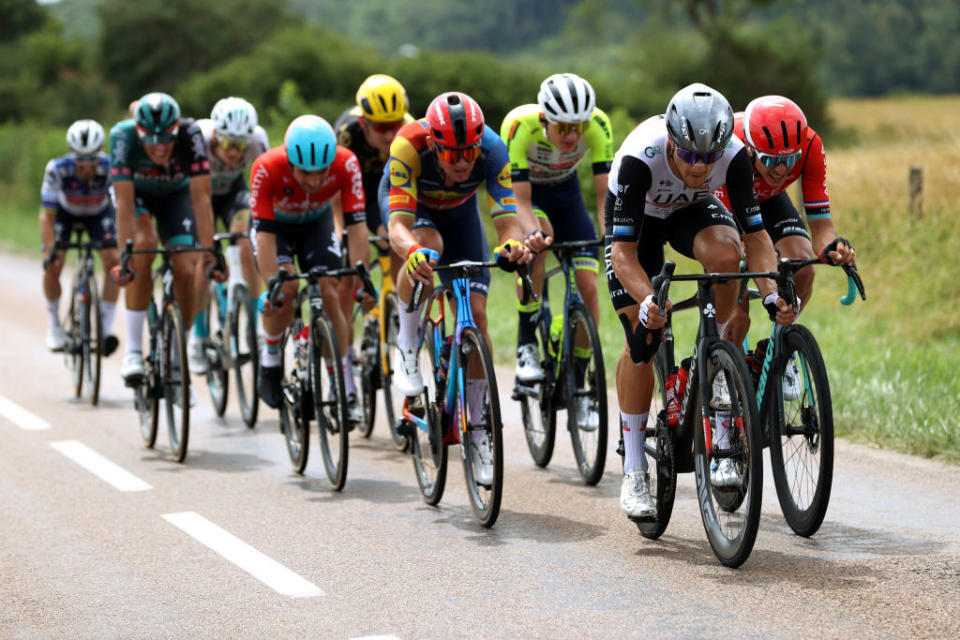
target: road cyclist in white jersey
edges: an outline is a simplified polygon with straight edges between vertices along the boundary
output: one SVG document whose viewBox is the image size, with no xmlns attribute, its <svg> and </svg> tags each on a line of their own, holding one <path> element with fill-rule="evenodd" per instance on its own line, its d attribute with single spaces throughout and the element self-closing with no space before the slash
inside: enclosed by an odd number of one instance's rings
<svg viewBox="0 0 960 640">
<path fill-rule="evenodd" d="M 115 212 L 110 193 L 110 158 L 103 150 L 105 135 L 103 127 L 94 120 L 85 119 L 74 122 L 68 129 L 66 138 L 70 152 L 47 162 L 41 194 L 41 206 L 39 224 L 45 257 L 55 242 L 69 242 L 71 231 L 75 225 L 84 225 L 91 241 L 102 246 L 99 252 L 106 274 L 118 263 Z M 43 289 L 48 315 L 47 348 L 54 352 L 62 351 L 66 344 L 66 336 L 60 321 L 61 273 L 64 261 L 63 251 L 59 251 L 53 260 L 44 262 Z M 103 334 L 107 336 L 103 346 L 103 355 L 109 355 L 118 347 L 118 341 L 112 332 L 119 289 L 116 283 L 108 276 L 104 278 L 100 310 Z"/>
<path fill-rule="evenodd" d="M 270 148 L 267 133 L 258 123 L 257 111 L 247 100 L 237 97 L 220 99 L 213 107 L 210 118 L 196 121 L 205 142 L 210 168 L 211 201 L 215 226 L 218 219 L 228 231 L 248 233 L 250 220 L 249 189 L 244 175 L 255 159 Z M 203 339 L 208 337 L 209 327 L 206 310 L 209 305 L 210 290 L 206 274 L 198 269 L 196 276 L 196 289 L 198 296 L 197 312 L 188 346 L 188 359 L 191 373 L 201 374 L 206 372 L 209 365 L 203 346 Z M 260 280 L 257 274 L 249 238 L 236 241 L 240 251 L 240 264 L 227 264 L 230 269 L 242 269 L 243 277 L 252 298 L 260 294 Z"/>
<path fill-rule="evenodd" d="M 671 100 L 664 115 L 650 118 L 634 129 L 616 153 L 609 176 L 606 209 L 605 259 L 610 296 L 625 331 L 625 344 L 617 364 L 617 386 L 624 446 L 624 474 L 619 505 L 632 518 L 654 517 L 656 511 L 651 496 L 644 441 L 653 387 L 653 370 L 650 363 L 657 350 L 669 307 L 661 310 L 653 300 L 651 278 L 660 271 L 664 261 L 664 246 L 667 242 L 680 253 L 701 262 L 706 272 L 736 272 L 740 265 L 741 231 L 749 270 L 769 272 L 776 269 L 776 258 L 770 238 L 763 227 L 753 189 L 752 163 L 741 141 L 732 136 L 734 121 L 729 103 L 718 91 L 697 82 L 678 91 Z M 769 314 L 784 325 L 796 319 L 786 302 L 778 298 L 774 281 L 766 279 L 757 282 Z M 715 286 L 717 321 L 723 328 L 736 302 L 737 282 Z M 737 482 L 736 470 L 722 461 L 711 472 L 711 483 L 718 487 Z M 729 212 L 712 193 L 725 184 L 733 211 Z M 720 440 L 729 434 L 729 427 L 718 428 Z M 714 397 L 721 401 L 724 390 L 714 390 Z"/>
</svg>

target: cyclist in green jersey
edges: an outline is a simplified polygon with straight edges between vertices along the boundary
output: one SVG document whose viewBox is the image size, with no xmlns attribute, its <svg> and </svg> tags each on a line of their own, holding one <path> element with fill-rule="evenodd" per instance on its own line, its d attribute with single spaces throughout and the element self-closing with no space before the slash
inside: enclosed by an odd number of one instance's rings
<svg viewBox="0 0 960 640">
<path fill-rule="evenodd" d="M 596 240 L 598 236 L 582 197 L 577 171 L 580 162 L 589 154 L 597 197 L 596 206 L 600 228 L 603 233 L 604 208 L 607 180 L 614 154 L 611 125 L 608 116 L 595 106 L 595 93 L 588 81 L 574 74 L 564 73 L 550 76 L 541 84 L 537 103 L 517 107 L 506 116 L 501 127 L 501 136 L 507 144 L 518 214 L 528 248 L 539 253 L 531 273 L 537 287 L 541 287 L 547 248 L 554 241 Z M 536 382 L 543 378 L 536 342 L 534 315 L 539 308 L 539 301 L 519 306 L 518 351 L 516 378 L 522 382 Z M 598 316 L 597 278 L 599 250 L 595 247 L 583 250 L 575 257 L 576 281 L 580 294 L 596 320 Z M 578 405 L 578 421 L 582 424 L 597 424 L 599 418 L 590 408 L 589 397 Z"/>
</svg>

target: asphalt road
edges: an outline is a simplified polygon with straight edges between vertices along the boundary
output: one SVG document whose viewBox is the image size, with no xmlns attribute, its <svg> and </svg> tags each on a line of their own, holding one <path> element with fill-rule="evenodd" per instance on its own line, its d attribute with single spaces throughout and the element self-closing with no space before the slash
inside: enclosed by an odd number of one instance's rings
<svg viewBox="0 0 960 640">
<path fill-rule="evenodd" d="M 838 441 L 832 503 L 820 532 L 810 540 L 793 536 L 782 517 L 768 473 L 761 528 L 751 559 L 738 571 L 720 567 L 709 548 L 697 511 L 692 473 L 681 476 L 671 525 L 660 541 L 645 540 L 618 509 L 619 460 L 611 443 L 605 476 L 596 489 L 581 485 L 568 440 L 558 434 L 557 453 L 548 470 L 535 468 L 523 443 L 518 406 L 502 394 L 507 456 L 503 510 L 493 530 L 478 527 L 468 504 L 458 460 L 452 451 L 447 491 L 438 509 L 422 504 L 409 458 L 395 452 L 381 422 L 370 440 L 352 436 L 348 482 L 343 493 L 331 493 L 315 448 L 304 477 L 292 474 L 274 413 L 264 408 L 256 430 L 246 430 L 232 404 L 224 421 L 213 414 L 203 381 L 198 383 L 188 459 L 183 465 L 172 462 L 163 432 L 154 451 L 142 447 L 130 394 L 119 381 L 119 356 L 107 360 L 100 407 L 92 408 L 74 400 L 63 358 L 44 351 L 45 314 L 41 298 L 39 261 L 0 255 L 3 283 L 0 298 L 0 638 L 400 638 L 741 638 L 960 637 L 960 468 Z"/>
</svg>

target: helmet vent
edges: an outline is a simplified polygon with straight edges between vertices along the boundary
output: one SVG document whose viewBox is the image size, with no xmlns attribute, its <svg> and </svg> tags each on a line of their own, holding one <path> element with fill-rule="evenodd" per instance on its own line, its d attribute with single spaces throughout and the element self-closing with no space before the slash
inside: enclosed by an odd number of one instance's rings
<svg viewBox="0 0 960 640">
<path fill-rule="evenodd" d="M 773 138 L 768 128 L 765 125 L 762 129 L 767 140 L 770 149 L 775 149 L 775 144 Z"/>
<path fill-rule="evenodd" d="M 790 146 L 788 130 L 785 121 L 781 120 L 781 126 L 783 135 L 784 143 L 784 147 L 787 148 Z M 799 145 L 799 138 L 798 143 Z"/>
<path fill-rule="evenodd" d="M 329 150 L 329 145 L 325 145 L 324 147 L 323 154 L 322 163 L 325 167 L 329 164 L 328 160 Z"/>
<path fill-rule="evenodd" d="M 800 138 L 801 130 L 801 123 L 798 119 L 797 124 L 797 143 L 799 146 L 802 142 Z"/>
<path fill-rule="evenodd" d="M 369 115 L 373 115 L 373 111 L 367 98 L 365 96 L 361 101 L 361 107 L 364 112 Z"/>
</svg>

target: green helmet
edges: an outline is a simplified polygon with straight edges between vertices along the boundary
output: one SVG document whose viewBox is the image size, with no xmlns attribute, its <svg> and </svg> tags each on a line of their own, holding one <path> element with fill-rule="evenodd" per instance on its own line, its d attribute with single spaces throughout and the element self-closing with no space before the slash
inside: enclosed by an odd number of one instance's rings
<svg viewBox="0 0 960 640">
<path fill-rule="evenodd" d="M 146 144 L 166 143 L 172 141 L 178 132 L 180 113 L 179 105 L 170 95 L 160 92 L 153 92 L 145 95 L 139 100 L 134 114 L 138 136 Z"/>
</svg>

